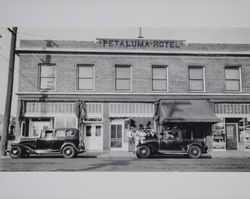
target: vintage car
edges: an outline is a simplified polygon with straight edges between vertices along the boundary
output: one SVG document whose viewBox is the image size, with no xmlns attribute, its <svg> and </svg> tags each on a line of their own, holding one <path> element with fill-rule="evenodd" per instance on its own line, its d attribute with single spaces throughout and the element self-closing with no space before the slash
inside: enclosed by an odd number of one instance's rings
<svg viewBox="0 0 250 199">
<path fill-rule="evenodd" d="M 187 139 L 183 139 L 179 137 L 177 133 L 173 132 L 166 132 L 161 134 L 155 138 L 147 139 L 143 139 L 139 144 L 137 147 L 136 154 L 138 158 L 147 158 L 151 156 L 168 155 L 187 155 L 191 158 L 198 158 L 202 156 L 200 155 L 207 153 L 208 148 L 204 142 L 205 141 L 198 141 Z"/>
<path fill-rule="evenodd" d="M 41 131 L 40 137 L 36 138 L 28 137 L 24 138 L 20 138 L 20 140 L 12 143 L 10 150 L 10 156 L 13 158 L 21 158 L 29 156 L 31 154 L 41 155 L 46 154 L 62 154 L 64 158 L 72 158 L 78 156 L 76 155 L 85 151 L 84 143 L 80 135 L 80 130 L 73 128 L 59 128 L 57 129 L 46 129 Z"/>
</svg>

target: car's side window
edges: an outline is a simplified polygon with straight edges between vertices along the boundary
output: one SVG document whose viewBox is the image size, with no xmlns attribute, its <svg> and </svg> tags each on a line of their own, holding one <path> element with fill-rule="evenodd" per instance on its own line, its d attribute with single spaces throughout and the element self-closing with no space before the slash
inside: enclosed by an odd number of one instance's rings
<svg viewBox="0 0 250 199">
<path fill-rule="evenodd" d="M 67 130 L 66 133 L 66 137 L 74 137 L 74 130 Z"/>
<path fill-rule="evenodd" d="M 53 137 L 53 131 L 51 130 L 46 130 L 44 131 L 43 131 L 41 136 L 42 138 L 46 138 L 49 139 Z"/>
<path fill-rule="evenodd" d="M 55 137 L 60 138 L 61 137 L 65 137 L 65 131 L 63 130 L 57 130 L 55 133 Z"/>
</svg>

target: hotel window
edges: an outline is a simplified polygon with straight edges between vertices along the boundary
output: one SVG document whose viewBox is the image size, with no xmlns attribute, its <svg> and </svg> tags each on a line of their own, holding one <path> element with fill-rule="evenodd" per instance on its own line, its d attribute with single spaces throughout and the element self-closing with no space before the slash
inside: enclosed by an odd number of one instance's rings
<svg viewBox="0 0 250 199">
<path fill-rule="evenodd" d="M 226 91 L 240 91 L 241 89 L 241 73 L 240 75 L 241 68 L 239 67 L 231 67 L 227 66 L 226 68 L 225 66 L 225 75 L 226 87 Z"/>
<path fill-rule="evenodd" d="M 94 69 L 93 65 L 78 65 L 78 89 L 81 90 L 93 90 L 94 88 Z"/>
<path fill-rule="evenodd" d="M 115 66 L 115 89 L 118 90 L 131 90 L 131 67 L 129 66 Z"/>
<path fill-rule="evenodd" d="M 40 65 L 40 86 L 39 86 L 41 90 L 55 90 L 55 65 Z"/>
<path fill-rule="evenodd" d="M 204 91 L 204 67 L 194 66 L 189 66 L 189 90 L 192 91 Z"/>
<path fill-rule="evenodd" d="M 165 66 L 152 66 L 152 90 L 155 91 L 167 91 L 167 67 Z"/>
</svg>

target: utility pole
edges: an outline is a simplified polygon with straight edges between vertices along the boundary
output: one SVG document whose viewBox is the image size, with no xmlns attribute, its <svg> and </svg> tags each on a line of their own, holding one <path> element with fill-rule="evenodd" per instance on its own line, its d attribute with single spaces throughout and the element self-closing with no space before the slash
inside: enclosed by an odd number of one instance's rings
<svg viewBox="0 0 250 199">
<path fill-rule="evenodd" d="M 7 92 L 6 96 L 5 109 L 3 125 L 3 128 L 1 142 L 1 155 L 4 156 L 6 155 L 6 151 L 8 142 L 8 133 L 10 118 L 11 113 L 12 95 L 13 90 L 14 74 L 15 57 L 16 41 L 17 31 L 17 27 L 13 27 L 12 30 L 8 28 L 12 35 L 11 38 L 10 54 L 9 63 L 8 79 L 7 88 Z"/>
</svg>

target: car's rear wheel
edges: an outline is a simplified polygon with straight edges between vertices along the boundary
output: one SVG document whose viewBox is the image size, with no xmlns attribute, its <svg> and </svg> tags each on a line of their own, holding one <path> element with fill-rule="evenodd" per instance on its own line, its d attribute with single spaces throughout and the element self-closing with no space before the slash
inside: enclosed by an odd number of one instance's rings
<svg viewBox="0 0 250 199">
<path fill-rule="evenodd" d="M 195 158 L 193 159 L 198 158 L 200 157 L 202 152 L 201 153 L 201 148 L 199 146 L 193 145 L 195 146 L 192 146 L 189 148 L 188 155 L 190 158 Z"/>
<path fill-rule="evenodd" d="M 149 147 L 145 145 L 141 146 L 139 146 L 137 150 L 136 154 L 138 158 L 146 158 L 150 157 L 151 153 L 151 151 Z"/>
<path fill-rule="evenodd" d="M 24 153 L 21 147 L 19 146 L 12 146 L 10 152 L 10 154 L 11 158 L 15 158 L 14 159 L 23 157 L 23 153 Z"/>
<path fill-rule="evenodd" d="M 77 154 L 76 151 L 73 146 L 67 146 L 63 148 L 62 153 L 63 157 L 66 158 L 71 158 L 76 157 Z"/>
</svg>

